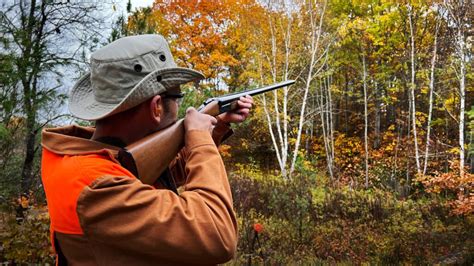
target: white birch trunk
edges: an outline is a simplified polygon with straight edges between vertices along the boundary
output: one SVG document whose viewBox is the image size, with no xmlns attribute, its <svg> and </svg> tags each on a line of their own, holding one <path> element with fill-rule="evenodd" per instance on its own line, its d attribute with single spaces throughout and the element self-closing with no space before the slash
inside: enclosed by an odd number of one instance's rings
<svg viewBox="0 0 474 266">
<path fill-rule="evenodd" d="M 277 91 L 274 91 L 273 98 L 273 109 L 274 113 L 271 114 L 267 103 L 265 94 L 262 97 L 263 105 L 266 118 L 269 129 L 270 134 L 280 168 L 281 174 L 284 179 L 287 179 L 288 176 L 286 164 L 288 158 L 285 138 L 282 133 L 281 126 L 279 106 L 279 100 Z M 277 40 L 274 27 L 272 23 L 270 16 L 268 20 L 271 36 L 271 58 L 267 57 L 270 63 L 270 71 L 273 82 L 276 83 L 278 74 L 277 65 Z M 263 86 L 263 70 L 260 64 L 260 70 L 261 82 Z M 275 124 L 276 135 L 273 128 L 273 124 Z M 272 116 L 274 116 L 274 122 Z"/>
<path fill-rule="evenodd" d="M 459 49 L 460 69 L 459 79 L 460 81 L 460 107 L 459 130 L 459 134 L 460 156 L 460 176 L 464 178 L 465 147 L 464 149 L 464 123 L 465 117 L 464 119 L 465 105 L 465 55 L 464 51 L 465 47 L 464 36 L 462 29 L 463 27 L 461 19 L 458 25 L 458 33 L 457 33 Z"/>
<path fill-rule="evenodd" d="M 284 140 L 281 128 L 279 105 L 278 93 L 277 90 L 273 90 L 274 97 L 274 101 L 275 121 L 276 129 L 278 134 L 280 146 L 281 153 L 281 157 L 283 165 L 286 165 L 287 156 L 285 153 L 285 147 Z M 277 81 L 277 60 L 276 62 L 277 54 L 277 42 L 275 33 L 274 28 L 271 22 L 271 18 L 269 18 L 269 25 L 271 32 L 272 53 L 271 66 L 272 70 L 271 70 L 273 82 L 276 83 Z M 284 177 L 286 179 L 286 171 L 281 172 L 285 172 Z"/>
<path fill-rule="evenodd" d="M 267 106 L 265 94 L 263 94 L 262 97 L 263 105 L 265 114 L 267 121 L 268 128 L 271 138 L 275 151 L 279 165 L 282 176 L 286 176 L 286 166 L 283 162 L 282 158 L 276 138 L 273 131 L 273 123 Z M 261 60 L 259 60 L 260 82 L 262 86 L 264 82 L 263 73 L 263 68 Z"/>
<path fill-rule="evenodd" d="M 288 156 L 289 147 L 288 136 L 288 119 L 289 121 L 288 114 L 288 87 L 284 87 L 283 90 L 283 131 L 285 156 Z M 284 80 L 288 80 L 289 72 L 289 58 L 291 51 L 291 31 L 292 21 L 290 18 L 287 25 L 286 32 L 282 26 L 282 31 L 286 33 L 284 38 L 285 48 L 285 57 L 284 76 Z"/>
<path fill-rule="evenodd" d="M 417 172 L 419 175 L 421 172 L 420 161 L 419 156 L 419 152 L 417 136 L 416 121 L 416 105 L 415 90 L 416 86 L 415 81 L 416 76 L 415 65 L 415 44 L 414 37 L 412 6 L 408 3 L 408 12 L 410 31 L 410 41 L 411 51 L 410 49 L 411 57 L 411 85 L 410 83 L 411 109 L 412 113 L 411 114 L 413 136 L 415 148 L 415 156 Z"/>
<path fill-rule="evenodd" d="M 425 175 L 427 168 L 429 156 L 430 139 L 431 125 L 432 115 L 433 103 L 434 85 L 435 75 L 434 75 L 437 56 L 437 41 L 440 24 L 439 18 L 437 18 L 434 39 L 432 59 L 431 60 L 430 77 L 429 90 L 430 88 L 429 97 L 429 108 L 427 121 L 426 140 L 425 153 L 423 169 L 423 175 Z"/>
<path fill-rule="evenodd" d="M 334 177 L 334 163 L 333 165 L 334 159 L 334 139 L 333 134 L 332 111 L 332 102 L 330 88 L 330 77 L 328 76 L 325 80 L 325 93 L 326 101 L 324 113 L 325 113 L 327 136 L 328 140 L 327 142 L 328 146 L 329 161 L 329 165 L 331 169 L 331 176 Z"/>
<path fill-rule="evenodd" d="M 331 84 L 332 80 L 332 76 L 331 75 L 327 77 L 328 81 L 327 85 L 328 103 L 328 108 L 329 114 L 328 119 L 330 132 L 329 132 L 331 148 L 331 154 L 332 162 L 335 156 L 334 145 L 334 128 L 333 111 L 332 106 L 333 104 L 332 99 Z"/>
<path fill-rule="evenodd" d="M 459 120 L 459 146 L 460 150 L 459 155 L 459 173 L 461 177 L 464 177 L 465 149 L 464 144 L 465 103 L 465 93 L 466 95 L 465 80 L 466 73 L 465 64 L 466 57 L 465 50 L 466 46 L 465 42 L 464 33 L 465 26 L 467 22 L 464 21 L 466 14 L 460 14 L 463 12 L 462 9 L 469 8 L 470 1 L 444 1 L 445 6 L 446 6 L 451 18 L 454 22 L 457 29 L 456 40 L 457 44 L 456 51 L 460 62 L 460 67 L 458 76 L 459 82 L 459 90 L 460 100 L 459 105 L 460 109 Z"/>
<path fill-rule="evenodd" d="M 282 157 L 280 154 L 275 136 L 273 130 L 271 117 L 267 107 L 265 95 L 263 93 L 262 98 L 263 104 L 265 115 L 266 113 L 267 122 L 269 129 L 270 134 L 275 150 L 280 169 L 283 177 L 286 177 L 286 166 L 283 162 Z"/>
<path fill-rule="evenodd" d="M 368 189 L 369 182 L 368 167 L 369 160 L 368 153 L 368 109 L 367 88 L 367 81 L 366 83 L 367 76 L 367 72 L 365 60 L 365 55 L 364 53 L 362 57 L 363 71 L 363 79 L 364 101 L 364 119 L 365 123 L 364 130 L 364 136 L 365 158 L 365 188 Z"/>
<path fill-rule="evenodd" d="M 334 180 L 333 167 L 333 161 L 331 157 L 331 152 L 329 143 L 328 139 L 328 135 L 326 131 L 327 126 L 326 128 L 327 107 L 325 107 L 324 98 L 324 86 L 320 79 L 320 95 L 318 101 L 320 111 L 321 125 L 323 133 L 323 138 L 325 149 L 327 165 L 331 180 Z"/>
</svg>

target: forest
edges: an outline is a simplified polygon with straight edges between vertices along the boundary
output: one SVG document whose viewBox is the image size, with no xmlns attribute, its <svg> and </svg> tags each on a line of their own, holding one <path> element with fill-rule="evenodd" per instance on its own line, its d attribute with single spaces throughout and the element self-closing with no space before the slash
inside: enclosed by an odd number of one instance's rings
<svg viewBox="0 0 474 266">
<path fill-rule="evenodd" d="M 227 169 L 239 226 L 238 254 L 228 265 L 333 264 L 472 264 L 474 260 L 474 77 L 473 71 L 474 5 L 468 0 L 395 1 L 391 0 L 188 0 L 157 0 L 149 7 L 134 7 L 130 1 L 57 1 L 35 0 L 25 1 L 3 0 L 0 7 L 0 262 L 52 264 L 54 260 L 49 240 L 49 219 L 41 178 L 41 132 L 43 128 L 75 124 L 89 126 L 93 124 L 72 117 L 67 110 L 68 91 L 79 77 L 87 72 L 90 54 L 102 46 L 121 37 L 142 34 L 161 34 L 166 38 L 178 65 L 198 70 L 207 77 L 201 83 L 183 85 L 185 97 L 180 107 L 181 117 L 189 106 L 197 107 L 209 97 L 256 88 L 290 79 L 297 81 L 294 85 L 255 97 L 255 105 L 249 120 L 233 127 L 234 135 L 218 147 Z"/>
</svg>

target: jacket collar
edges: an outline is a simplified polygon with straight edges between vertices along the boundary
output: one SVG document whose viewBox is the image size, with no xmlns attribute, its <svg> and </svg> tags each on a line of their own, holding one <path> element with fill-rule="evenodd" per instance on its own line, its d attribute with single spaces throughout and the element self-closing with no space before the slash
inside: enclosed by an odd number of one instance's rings
<svg viewBox="0 0 474 266">
<path fill-rule="evenodd" d="M 72 125 L 64 127 L 43 129 L 42 134 L 42 140 L 41 145 L 45 148 L 54 153 L 61 155 L 73 155 L 98 154 L 108 154 L 114 161 L 120 148 L 115 146 L 92 140 L 90 140 L 95 130 L 95 128 Z"/>
</svg>

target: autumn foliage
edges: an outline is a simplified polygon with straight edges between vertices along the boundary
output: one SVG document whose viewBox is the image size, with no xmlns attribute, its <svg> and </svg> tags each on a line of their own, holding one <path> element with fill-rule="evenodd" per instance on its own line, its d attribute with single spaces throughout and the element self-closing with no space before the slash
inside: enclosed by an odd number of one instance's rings
<svg viewBox="0 0 474 266">
<path fill-rule="evenodd" d="M 461 177 L 456 169 L 459 165 L 457 161 L 452 161 L 450 166 L 453 171 L 445 173 L 437 173 L 432 177 L 423 176 L 418 179 L 426 187 L 428 192 L 438 195 L 442 195 L 448 199 L 448 204 L 452 209 L 452 214 L 457 215 L 472 215 L 474 212 L 474 174 L 467 173 Z"/>
<path fill-rule="evenodd" d="M 255 98 L 256 104 L 249 119 L 235 128 L 234 135 L 219 147 L 229 174 L 239 225 L 238 255 L 231 263 L 246 264 L 292 265 L 328 263 L 371 264 L 428 264 L 471 263 L 474 259 L 474 174 L 474 77 L 472 69 L 472 33 L 474 12 L 469 1 L 396 1 L 387 0 L 277 1 L 231 0 L 213 1 L 191 0 L 156 0 L 150 7 L 131 9 L 112 38 L 128 35 L 158 33 L 167 38 L 178 66 L 194 68 L 207 76 L 201 84 L 182 86 L 186 96 L 180 110 L 181 116 L 188 106 L 198 107 L 204 99 L 217 95 L 252 88 L 288 79 L 297 80 L 293 86 Z M 34 211 L 24 228 L 13 221 L 11 204 L 5 199 L 3 227 L 1 258 L 19 263 L 51 263 L 45 243 L 47 218 Z M 15 146 L 25 134 L 20 134 L 24 119 L 15 117 L 0 124 L 1 199 L 16 196 L 18 176 L 24 147 Z M 257 231 L 261 245 L 257 249 L 253 241 Z M 23 236 L 28 230 L 34 231 L 31 240 Z M 41 198 L 41 186 L 38 181 L 35 193 Z M 40 248 L 29 253 L 33 241 Z M 11 107 L 5 102 L 0 114 Z M 28 212 L 42 208 L 34 204 Z M 0 76 L 2 82 L 8 77 Z"/>
</svg>

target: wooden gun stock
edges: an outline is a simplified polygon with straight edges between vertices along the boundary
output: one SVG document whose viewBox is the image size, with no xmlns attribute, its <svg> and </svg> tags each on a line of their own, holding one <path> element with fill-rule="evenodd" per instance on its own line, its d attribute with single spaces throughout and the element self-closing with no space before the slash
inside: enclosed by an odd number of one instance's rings
<svg viewBox="0 0 474 266">
<path fill-rule="evenodd" d="M 157 178 L 163 173 L 179 152 L 184 146 L 184 119 L 180 119 L 175 123 L 164 129 L 151 134 L 128 146 L 119 152 L 119 160 L 121 164 L 139 178 L 143 183 L 153 185 Z M 218 102 L 213 102 L 199 112 L 214 116 L 219 115 Z"/>
<path fill-rule="evenodd" d="M 184 146 L 184 136 L 185 132 L 184 125 L 184 120 L 181 119 L 172 125 L 164 129 L 151 134 L 128 146 L 120 151 L 118 155 L 118 159 L 122 165 L 142 181 L 142 183 L 152 185 L 167 168 Z M 255 95 L 293 84 L 296 81 L 290 80 L 263 88 L 252 90 L 242 92 L 209 99 L 197 110 L 201 113 L 216 116 L 227 111 L 234 110 L 237 106 L 237 101 L 241 96 L 250 95 Z"/>
</svg>

